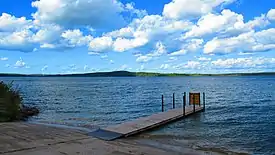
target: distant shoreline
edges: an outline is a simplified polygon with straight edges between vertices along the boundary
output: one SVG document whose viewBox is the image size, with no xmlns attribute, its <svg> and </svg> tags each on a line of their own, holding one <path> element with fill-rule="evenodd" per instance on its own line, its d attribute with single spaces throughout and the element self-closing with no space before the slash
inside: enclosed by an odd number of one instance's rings
<svg viewBox="0 0 275 155">
<path fill-rule="evenodd" d="M 174 73 L 164 73 L 144 72 L 137 72 L 119 71 L 115 71 L 111 72 L 99 72 L 91 73 L 71 74 L 16 74 L 4 73 L 0 73 L 0 77 L 174 77 L 193 76 L 256 76 L 271 75 L 275 75 L 275 72 L 269 72 L 249 73 L 236 73 L 216 74 L 194 74 Z"/>
</svg>

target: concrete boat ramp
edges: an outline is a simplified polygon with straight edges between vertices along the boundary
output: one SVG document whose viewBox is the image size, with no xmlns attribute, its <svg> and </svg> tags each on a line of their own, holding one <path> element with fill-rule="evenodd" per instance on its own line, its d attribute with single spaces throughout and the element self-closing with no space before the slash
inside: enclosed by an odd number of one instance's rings
<svg viewBox="0 0 275 155">
<path fill-rule="evenodd" d="M 185 153 L 178 153 L 140 145 L 134 142 L 130 143 L 129 141 L 125 142 L 123 140 L 109 141 L 116 139 L 141 133 L 150 129 L 166 124 L 189 115 L 194 114 L 193 108 L 187 107 L 185 116 L 184 116 L 182 109 L 174 109 L 166 112 L 155 114 L 151 116 L 142 118 L 129 122 L 101 129 L 94 132 L 90 132 L 83 130 L 56 127 L 40 124 L 22 123 L 18 122 L 14 123 L 0 123 L 0 155 L 74 155 L 79 154 L 83 155 L 85 154 L 94 155 L 176 155 L 187 154 Z M 203 111 L 202 107 L 196 105 L 195 112 Z M 193 152 L 188 154 L 195 155 L 199 153 L 191 151 Z"/>
<path fill-rule="evenodd" d="M 146 146 L 139 145 L 134 142 L 133 143 L 125 142 L 120 140 L 116 141 L 105 141 L 89 136 L 86 132 L 64 128 L 60 128 L 38 124 L 22 123 L 17 122 L 15 123 L 0 123 L 0 155 L 173 155 L 177 154 L 179 155 L 182 153 L 174 153 L 159 149 Z"/>
</svg>

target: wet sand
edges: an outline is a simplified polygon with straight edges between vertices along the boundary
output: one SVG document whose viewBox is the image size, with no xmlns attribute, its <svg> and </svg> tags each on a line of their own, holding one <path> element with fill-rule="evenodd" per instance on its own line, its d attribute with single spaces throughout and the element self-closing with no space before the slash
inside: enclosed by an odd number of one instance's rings
<svg viewBox="0 0 275 155">
<path fill-rule="evenodd" d="M 88 132 L 70 129 L 61 128 L 37 124 L 23 123 L 0 123 L 0 154 L 7 155 L 51 155 L 73 155 L 77 154 L 84 155 L 84 154 L 95 155 L 179 155 L 184 154 L 193 155 L 206 154 L 201 152 L 189 149 L 183 152 L 178 152 L 171 150 L 166 150 L 161 147 L 152 147 L 143 145 L 135 141 L 123 139 L 114 141 L 104 141 L 88 136 Z"/>
</svg>

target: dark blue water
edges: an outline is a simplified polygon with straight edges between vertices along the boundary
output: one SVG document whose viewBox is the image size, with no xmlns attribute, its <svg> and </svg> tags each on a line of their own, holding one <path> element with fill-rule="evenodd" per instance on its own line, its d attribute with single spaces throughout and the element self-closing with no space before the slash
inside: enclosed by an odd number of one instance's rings
<svg viewBox="0 0 275 155">
<path fill-rule="evenodd" d="M 165 95 L 166 110 L 171 107 L 172 93 L 176 92 L 176 103 L 179 108 L 182 103 L 182 96 L 183 92 L 197 91 L 206 93 L 207 103 L 207 107 L 206 111 L 152 132 L 143 134 L 135 138 L 146 143 L 153 145 L 164 147 L 174 146 L 173 149 L 183 149 L 187 146 L 197 150 L 218 152 L 225 154 L 247 153 L 250 154 L 275 154 L 275 76 L 251 76 L 249 77 L 155 77 L 145 78 L 141 77 L 131 78 L 70 78 L 66 77 L 50 78 L 43 77 L 39 78 L 1 78 L 1 80 L 8 81 L 14 80 L 14 83 L 20 87 L 26 104 L 36 106 L 41 109 L 41 114 L 29 121 L 45 123 L 63 124 L 73 126 L 106 126 L 119 123 L 155 113 L 161 111 L 161 94 Z"/>
</svg>

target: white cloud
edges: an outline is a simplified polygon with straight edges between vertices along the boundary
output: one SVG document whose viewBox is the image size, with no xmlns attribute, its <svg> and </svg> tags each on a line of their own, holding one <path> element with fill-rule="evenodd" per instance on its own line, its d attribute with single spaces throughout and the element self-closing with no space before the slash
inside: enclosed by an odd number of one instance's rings
<svg viewBox="0 0 275 155">
<path fill-rule="evenodd" d="M 155 46 L 155 49 L 151 52 L 145 55 L 140 55 L 142 54 L 135 55 L 138 57 L 136 61 L 142 63 L 142 62 L 146 62 L 150 61 L 154 59 L 156 59 L 161 56 L 167 53 L 166 48 L 161 42 L 157 42 Z"/>
<path fill-rule="evenodd" d="M 173 67 L 174 68 L 178 70 L 185 69 L 199 69 L 203 66 L 202 65 L 200 62 L 196 61 L 189 61 L 186 63 L 180 64 Z"/>
<path fill-rule="evenodd" d="M 271 9 L 267 14 L 267 18 L 270 20 L 275 20 L 275 9 Z"/>
<path fill-rule="evenodd" d="M 39 28 L 38 32 L 33 35 L 32 39 L 34 42 L 43 43 L 41 44 L 46 43 L 54 43 L 59 41 L 60 40 L 60 36 L 62 33 L 62 28 L 60 26 L 52 24 L 48 24 L 50 25 L 41 25 L 40 30 Z"/>
<path fill-rule="evenodd" d="M 6 57 L 1 57 L 0 60 L 3 61 L 7 61 L 9 59 Z"/>
<path fill-rule="evenodd" d="M 235 1 L 236 0 L 206 0 L 208 1 L 200 0 L 171 0 L 173 1 L 169 3 L 164 6 L 163 13 L 164 16 L 169 18 L 178 19 L 185 18 L 196 17 L 212 12 L 212 10 L 221 5 L 231 3 Z"/>
<path fill-rule="evenodd" d="M 169 59 L 165 62 L 173 62 L 178 60 L 178 58 L 176 57 L 169 57 Z"/>
<path fill-rule="evenodd" d="M 199 57 L 198 60 L 201 61 L 211 61 L 212 59 L 211 58 L 203 57 Z"/>
<path fill-rule="evenodd" d="M 104 59 L 108 58 L 108 56 L 106 55 L 102 55 L 101 58 Z"/>
<path fill-rule="evenodd" d="M 165 70 L 169 68 L 171 66 L 168 64 L 162 64 L 160 67 L 160 69 Z"/>
<path fill-rule="evenodd" d="M 127 70 L 128 69 L 128 65 L 125 64 L 121 66 L 119 70 Z"/>
<path fill-rule="evenodd" d="M 128 26 L 118 30 L 104 34 L 104 36 L 109 37 L 116 38 L 113 45 L 113 48 L 115 51 L 122 52 L 133 49 L 145 47 L 151 50 L 148 51 L 154 51 L 150 49 L 154 48 L 154 46 L 151 46 L 157 43 L 161 40 L 163 42 L 169 42 L 166 44 L 169 44 L 174 38 L 178 37 L 182 33 L 190 29 L 192 24 L 191 22 L 185 21 L 167 19 L 162 17 L 163 16 L 155 15 L 147 15 L 140 19 L 138 18 L 133 20 Z M 175 35 L 176 37 L 173 36 Z"/>
<path fill-rule="evenodd" d="M 89 36 L 84 36 L 82 32 L 78 29 L 74 29 L 76 30 L 68 30 L 62 33 L 61 35 L 64 39 L 68 41 L 69 44 L 75 46 L 79 46 L 88 45 L 88 44 L 93 38 L 92 36 L 88 35 Z"/>
<path fill-rule="evenodd" d="M 40 70 L 43 72 L 47 70 L 48 69 L 48 65 L 46 65 Z"/>
<path fill-rule="evenodd" d="M 223 54 L 236 52 L 240 53 L 241 52 L 257 52 L 268 51 L 270 50 L 275 49 L 275 29 L 273 28 L 269 28 L 271 29 L 264 30 L 257 32 L 253 31 L 246 33 L 244 33 L 236 37 L 217 39 L 219 38 L 214 38 L 214 39 L 206 43 L 204 47 L 204 53 L 207 54 Z"/>
<path fill-rule="evenodd" d="M 147 43 L 148 41 L 147 39 L 143 38 L 128 39 L 122 38 L 117 38 L 114 43 L 113 46 L 114 46 L 114 50 L 119 52 L 123 52 L 128 50 L 131 49 L 142 46 L 143 45 Z"/>
<path fill-rule="evenodd" d="M 205 35 L 214 34 L 221 36 L 230 36 L 237 35 L 241 33 L 250 31 L 254 29 L 256 27 L 264 27 L 268 25 L 269 23 L 265 15 L 263 15 L 259 17 L 254 18 L 254 19 L 249 21 L 246 23 L 244 23 L 244 19 L 243 15 L 236 13 L 226 9 L 221 12 L 221 14 L 216 14 L 210 13 L 204 16 L 203 16 L 198 20 L 197 25 L 193 26 L 191 30 L 184 35 L 184 39 L 192 37 L 201 37 Z"/>
<path fill-rule="evenodd" d="M 88 55 L 99 55 L 99 53 L 95 52 L 88 52 Z"/>
<path fill-rule="evenodd" d="M 198 69 L 200 66 L 201 65 L 200 62 L 194 61 L 188 61 L 186 65 L 185 64 L 184 68 L 193 69 Z"/>
<path fill-rule="evenodd" d="M 195 52 L 202 48 L 202 43 L 203 45 L 204 41 L 203 39 L 193 39 L 185 41 L 184 40 L 183 38 L 178 39 L 185 42 L 183 43 L 182 44 L 181 49 L 177 51 L 173 52 L 168 55 L 173 56 L 178 56 L 185 55 L 189 52 Z"/>
<path fill-rule="evenodd" d="M 181 49 L 181 50 L 173 52 L 168 55 L 172 56 L 179 56 L 187 54 L 187 51 L 183 49 Z"/>
<path fill-rule="evenodd" d="M 120 14 L 124 9 L 124 5 L 116 0 L 104 0 L 104 3 L 102 3 L 102 0 L 47 0 L 37 0 L 31 3 L 33 7 L 37 8 L 37 12 L 33 14 L 33 19 L 34 17 L 36 23 L 55 23 L 67 27 L 87 26 L 91 26 L 93 28 L 101 28 L 109 26 L 118 26 L 125 21 Z"/>
<path fill-rule="evenodd" d="M 0 17 L 0 32 L 3 31 L 8 32 L 6 31 L 12 32 L 20 30 L 27 28 L 31 26 L 31 20 L 27 20 L 26 17 L 24 17 L 16 18 L 16 17 L 6 13 L 2 13 L 2 15 Z"/>
<path fill-rule="evenodd" d="M 84 71 L 86 71 L 90 70 L 90 67 L 87 65 L 86 64 L 83 68 Z"/>
<path fill-rule="evenodd" d="M 213 61 L 212 60 L 212 65 L 213 63 L 214 67 L 223 68 L 250 68 L 259 67 L 263 67 L 269 64 L 271 64 L 275 65 L 275 58 L 268 58 L 260 57 L 256 58 L 251 57 L 247 58 L 234 58 L 224 59 L 220 59 Z"/>
<path fill-rule="evenodd" d="M 136 60 L 136 62 L 143 63 L 143 62 L 147 62 L 153 59 L 153 57 L 145 55 L 143 55 L 139 56 Z"/>
<path fill-rule="evenodd" d="M 40 44 L 40 48 L 51 49 L 53 49 L 57 47 L 53 44 L 45 43 L 41 45 Z"/>
<path fill-rule="evenodd" d="M 185 44 L 187 45 L 182 46 L 185 48 L 189 51 L 195 51 L 201 48 L 201 46 L 204 42 L 204 40 L 202 39 L 192 39 Z"/>
<path fill-rule="evenodd" d="M 17 61 L 14 65 L 15 68 L 25 68 L 23 67 L 28 68 L 27 64 L 22 60 L 22 59 L 21 57 L 20 60 Z"/>
<path fill-rule="evenodd" d="M 121 29 L 110 32 L 105 34 L 105 36 L 114 37 L 132 37 L 134 34 L 134 29 L 131 27 L 124 27 L 126 28 L 121 28 Z"/>
<path fill-rule="evenodd" d="M 128 3 L 125 5 L 125 9 L 131 12 L 132 13 L 137 15 L 137 17 L 141 18 L 147 15 L 147 11 L 145 10 L 139 10 L 134 8 L 134 3 Z"/>
<path fill-rule="evenodd" d="M 104 36 L 99 38 L 95 38 L 90 42 L 89 46 L 89 50 L 96 52 L 103 52 L 109 50 L 111 50 L 112 49 L 113 41 L 111 37 L 106 37 Z"/>
<path fill-rule="evenodd" d="M 0 33 L 0 49 L 5 50 L 13 50 L 27 52 L 31 52 L 34 50 L 35 46 L 35 45 L 32 40 L 32 38 L 33 32 L 27 29 L 24 29 L 24 30 L 12 32 L 13 33 Z"/>
<path fill-rule="evenodd" d="M 76 71 L 78 68 L 76 64 L 72 64 L 68 66 L 69 71 Z"/>
</svg>

